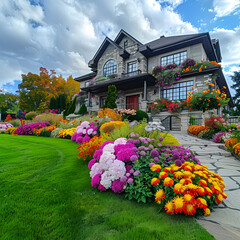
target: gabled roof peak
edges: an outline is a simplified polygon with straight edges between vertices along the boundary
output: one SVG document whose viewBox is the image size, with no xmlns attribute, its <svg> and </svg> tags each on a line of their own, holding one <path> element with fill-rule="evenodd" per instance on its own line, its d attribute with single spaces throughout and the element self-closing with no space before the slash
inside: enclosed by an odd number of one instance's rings
<svg viewBox="0 0 240 240">
<path fill-rule="evenodd" d="M 121 29 L 117 36 L 116 37 L 114 41 L 116 44 L 119 44 L 123 38 L 125 36 L 129 38 L 133 41 L 140 45 L 142 45 L 142 43 L 138 41 L 138 40 L 122 29 Z"/>
</svg>

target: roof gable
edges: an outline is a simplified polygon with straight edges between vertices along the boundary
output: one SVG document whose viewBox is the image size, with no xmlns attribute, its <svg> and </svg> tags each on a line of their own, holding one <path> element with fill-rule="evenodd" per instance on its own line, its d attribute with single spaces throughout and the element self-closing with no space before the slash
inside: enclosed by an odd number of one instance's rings
<svg viewBox="0 0 240 240">
<path fill-rule="evenodd" d="M 117 45 L 118 44 L 121 42 L 124 37 L 125 36 L 129 38 L 136 43 L 141 46 L 143 44 L 140 42 L 132 36 L 126 32 L 125 32 L 122 28 L 116 37 L 114 41 Z"/>
<path fill-rule="evenodd" d="M 130 54 L 125 50 L 113 41 L 110 38 L 106 37 L 103 42 L 94 56 L 92 60 L 90 60 L 88 64 L 89 66 L 89 67 L 93 68 L 97 67 L 97 63 L 100 58 L 108 46 L 110 44 L 119 51 L 119 55 L 123 57 L 124 58 L 128 58 Z"/>
</svg>

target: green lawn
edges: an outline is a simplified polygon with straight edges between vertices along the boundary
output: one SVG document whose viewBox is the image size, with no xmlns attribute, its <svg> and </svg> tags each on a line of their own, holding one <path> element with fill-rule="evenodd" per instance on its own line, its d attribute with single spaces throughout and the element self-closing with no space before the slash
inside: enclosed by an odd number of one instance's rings
<svg viewBox="0 0 240 240">
<path fill-rule="evenodd" d="M 78 239 L 112 239 L 127 240 L 134 239 L 138 240 L 165 239 L 215 239 L 193 219 L 195 218 L 182 216 L 170 216 L 164 213 L 158 213 L 158 204 L 138 204 L 133 201 L 126 200 L 123 195 L 118 195 L 111 192 L 100 192 L 91 187 L 87 163 L 77 158 L 77 144 L 69 140 L 27 136 L 15 136 L 0 134 L 0 239 L 17 240 L 27 239 L 31 240 L 36 239 L 69 239 L 73 240 Z"/>
</svg>

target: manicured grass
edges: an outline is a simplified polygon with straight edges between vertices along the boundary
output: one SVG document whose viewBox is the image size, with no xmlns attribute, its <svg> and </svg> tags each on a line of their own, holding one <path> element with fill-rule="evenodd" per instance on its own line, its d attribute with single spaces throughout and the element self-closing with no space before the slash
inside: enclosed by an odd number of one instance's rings
<svg viewBox="0 0 240 240">
<path fill-rule="evenodd" d="M 100 192 L 91 187 L 87 163 L 77 158 L 77 144 L 69 140 L 27 136 L 15 136 L 0 134 L 0 239 L 16 240 L 51 239 L 87 239 L 91 240 L 98 239 L 140 240 L 163 239 L 215 239 L 193 219 L 195 218 L 182 216 L 170 216 L 164 213 L 158 213 L 158 204 L 139 204 L 133 201 L 126 200 L 123 195 L 118 195 L 111 192 Z"/>
</svg>

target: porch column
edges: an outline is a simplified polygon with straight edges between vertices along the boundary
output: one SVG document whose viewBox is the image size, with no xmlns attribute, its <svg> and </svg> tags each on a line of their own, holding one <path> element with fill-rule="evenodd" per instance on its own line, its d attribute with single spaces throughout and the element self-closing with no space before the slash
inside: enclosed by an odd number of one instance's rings
<svg viewBox="0 0 240 240">
<path fill-rule="evenodd" d="M 146 101 L 147 99 L 147 83 L 145 79 L 144 82 L 144 96 L 143 100 Z"/>
<path fill-rule="evenodd" d="M 88 91 L 88 107 L 90 107 L 91 95 L 90 91 L 89 93 Z"/>
</svg>

